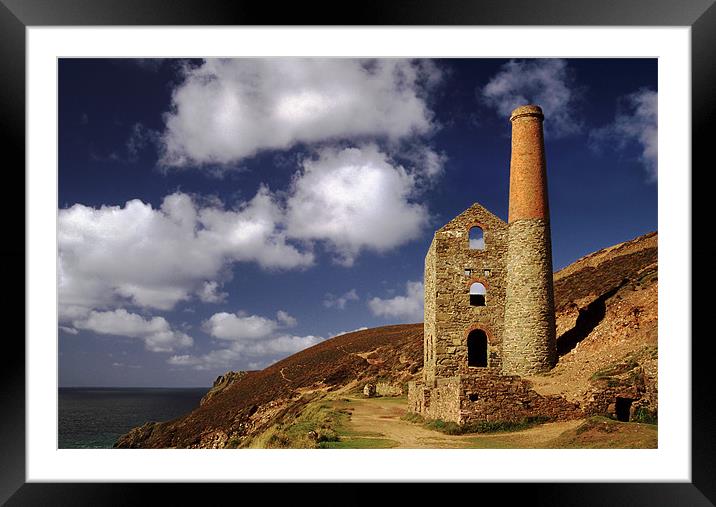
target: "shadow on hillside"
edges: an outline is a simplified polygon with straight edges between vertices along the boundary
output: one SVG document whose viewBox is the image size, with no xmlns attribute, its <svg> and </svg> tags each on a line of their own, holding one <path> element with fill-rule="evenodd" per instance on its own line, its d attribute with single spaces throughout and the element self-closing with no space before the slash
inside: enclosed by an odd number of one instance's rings
<svg viewBox="0 0 716 507">
<path fill-rule="evenodd" d="M 579 314 L 574 327 L 567 331 L 557 338 L 557 352 L 560 357 L 566 354 L 572 350 L 591 333 L 594 328 L 602 321 L 606 313 L 606 301 L 611 297 L 622 287 L 624 282 L 620 285 L 603 294 L 598 298 L 584 308 L 579 310 Z"/>
</svg>

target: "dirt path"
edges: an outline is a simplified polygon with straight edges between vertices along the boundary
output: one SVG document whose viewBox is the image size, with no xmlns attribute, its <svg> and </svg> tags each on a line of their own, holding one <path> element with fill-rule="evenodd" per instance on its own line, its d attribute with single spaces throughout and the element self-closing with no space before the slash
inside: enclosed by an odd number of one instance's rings
<svg viewBox="0 0 716 507">
<path fill-rule="evenodd" d="M 404 399 L 386 398 L 375 398 L 371 399 L 351 398 L 352 412 L 349 427 L 353 432 L 387 439 L 399 442 L 398 448 L 513 448 L 540 447 L 559 436 L 563 432 L 577 427 L 581 421 L 572 421 L 546 424 L 526 430 L 509 433 L 478 434 L 454 436 L 441 433 L 401 419 L 406 412 L 407 405 Z"/>
</svg>

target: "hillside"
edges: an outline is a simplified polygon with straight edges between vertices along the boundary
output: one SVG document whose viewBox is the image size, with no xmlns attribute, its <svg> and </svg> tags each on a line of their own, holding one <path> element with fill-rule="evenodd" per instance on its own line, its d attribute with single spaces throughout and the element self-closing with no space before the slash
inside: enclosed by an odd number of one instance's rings
<svg viewBox="0 0 716 507">
<path fill-rule="evenodd" d="M 256 434 L 269 426 L 275 418 L 280 417 L 298 402 L 304 393 L 313 390 L 333 391 L 352 383 L 358 383 L 383 377 L 405 382 L 422 368 L 422 324 L 413 324 L 382 327 L 341 335 L 293 355 L 261 371 L 250 372 L 186 416 L 166 423 L 149 423 L 120 438 L 116 447 L 223 447 L 231 436 Z"/>
<path fill-rule="evenodd" d="M 423 329 L 422 323 L 381 327 L 337 336 L 291 356 L 261 371 L 228 374 L 218 379 L 210 393 L 194 411 L 172 421 L 146 424 L 121 437 L 114 447 L 151 448 L 177 447 L 200 448 L 242 447 L 255 444 L 269 434 L 276 441 L 276 428 L 291 428 L 311 414 L 314 418 L 300 429 L 317 442 L 321 440 L 318 434 L 350 416 L 351 411 L 342 406 L 334 411 L 327 410 L 342 396 L 356 395 L 368 381 L 377 384 L 381 393 L 400 392 L 407 382 L 421 373 Z M 530 378 L 534 389 L 542 394 L 556 394 L 577 402 L 594 413 L 603 412 L 601 394 L 611 389 L 639 389 L 644 395 L 646 413 L 656 415 L 657 285 L 657 233 L 652 233 L 588 255 L 555 274 L 555 305 L 557 313 L 558 348 L 560 357 L 557 367 L 546 375 Z M 291 446 L 290 442 L 279 439 L 275 446 Z"/>
<path fill-rule="evenodd" d="M 657 249 L 658 237 L 655 232 L 594 253 L 579 260 L 555 274 L 555 293 L 559 362 L 548 375 L 531 378 L 536 390 L 543 394 L 560 394 L 570 400 L 582 402 L 590 397 L 590 392 L 595 389 L 595 377 L 601 377 L 606 381 L 617 381 L 604 374 L 611 370 L 624 370 L 615 376 L 623 377 L 637 370 L 643 375 L 650 403 L 656 411 L 657 383 L 658 279 Z"/>
</svg>

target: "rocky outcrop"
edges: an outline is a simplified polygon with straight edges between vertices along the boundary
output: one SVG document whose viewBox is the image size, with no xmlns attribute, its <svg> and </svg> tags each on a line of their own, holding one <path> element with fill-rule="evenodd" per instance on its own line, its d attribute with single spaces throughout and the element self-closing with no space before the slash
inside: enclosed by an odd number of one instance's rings
<svg viewBox="0 0 716 507">
<path fill-rule="evenodd" d="M 121 436 L 113 446 L 115 448 L 140 448 L 145 447 L 144 444 L 151 436 L 153 432 L 160 424 L 156 422 L 148 422 L 141 426 L 133 429 L 126 434 Z"/>
<path fill-rule="evenodd" d="M 222 375 L 218 376 L 214 382 L 212 387 L 200 401 L 200 405 L 203 405 L 216 395 L 245 377 L 249 373 L 246 371 L 230 371 Z"/>
</svg>

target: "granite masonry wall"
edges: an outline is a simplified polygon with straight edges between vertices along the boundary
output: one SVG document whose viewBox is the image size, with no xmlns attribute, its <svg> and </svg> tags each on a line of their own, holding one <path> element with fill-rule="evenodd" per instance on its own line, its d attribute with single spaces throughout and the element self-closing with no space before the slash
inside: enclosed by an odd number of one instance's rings
<svg viewBox="0 0 716 507">
<path fill-rule="evenodd" d="M 544 396 L 531 389 L 530 383 L 518 376 L 501 375 L 487 371 L 471 375 L 460 377 L 459 388 L 460 409 L 458 422 L 461 424 L 486 421 L 519 421 L 529 417 L 543 417 L 552 421 L 566 420 L 584 417 L 579 404 L 570 402 L 560 396 Z"/>
<path fill-rule="evenodd" d="M 525 219 L 510 223 L 507 258 L 507 279 L 503 345 L 503 373 L 508 374 L 530 374 L 548 371 L 555 365 L 557 359 L 550 229 L 548 221 L 543 219 Z"/>
<path fill-rule="evenodd" d="M 388 382 L 377 382 L 375 385 L 376 394 L 380 396 L 392 397 L 396 396 L 400 396 L 404 394 L 402 385 L 400 385 Z"/>
<path fill-rule="evenodd" d="M 409 387 L 409 410 L 419 414 L 428 419 L 439 419 L 458 423 L 520 421 L 529 417 L 542 417 L 554 421 L 566 420 L 584 417 L 584 414 L 577 403 L 570 402 L 559 396 L 544 396 L 531 389 L 530 383 L 518 376 L 501 375 L 498 370 L 485 369 L 480 372 L 448 378 L 439 378 L 432 389 L 419 382 L 410 382 Z"/>
<path fill-rule="evenodd" d="M 506 264 L 507 278 L 504 339 L 503 346 L 503 374 L 532 374 L 548 371 L 557 363 L 556 347 L 550 226 L 543 128 L 544 117 L 541 108 L 535 105 L 524 105 L 513 110 L 510 117 L 512 128 L 511 144 L 508 247 Z"/>
<path fill-rule="evenodd" d="M 441 378 L 437 379 L 435 388 L 432 390 L 429 403 L 425 407 L 424 417 L 431 419 L 441 419 L 447 421 L 459 421 L 459 377 L 452 377 L 450 378 Z"/>
<path fill-rule="evenodd" d="M 585 395 L 584 412 L 588 415 L 603 415 L 616 418 L 622 417 L 628 414 L 627 420 L 636 420 L 635 414 L 641 409 L 653 415 L 658 413 L 658 388 L 654 379 L 646 378 L 642 375 L 636 375 L 631 380 L 627 381 L 612 379 L 599 380 L 591 382 L 591 389 Z M 620 400 L 628 406 L 627 414 L 617 414 L 617 404 Z"/>
<path fill-rule="evenodd" d="M 500 368 L 505 298 L 505 257 L 507 249 L 507 224 L 478 204 L 475 204 L 436 232 L 426 258 L 425 267 L 424 381 L 426 385 L 435 385 L 435 379 L 469 373 L 475 367 L 468 367 L 467 339 L 470 332 L 477 329 L 482 330 L 488 337 L 487 368 Z M 481 283 L 486 287 L 485 306 L 470 306 L 470 286 L 475 282 Z M 470 228 L 479 226 L 483 231 L 484 249 L 470 248 L 469 241 Z"/>
<path fill-rule="evenodd" d="M 436 233 L 425 258 L 424 279 L 424 354 L 423 380 L 427 384 L 434 384 L 436 363 L 435 359 L 436 313 L 437 304 L 436 271 L 436 243 L 437 233 Z"/>
</svg>

